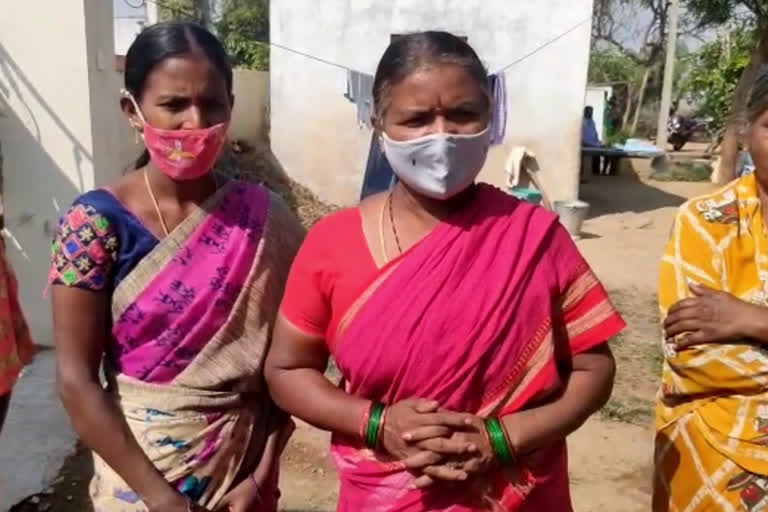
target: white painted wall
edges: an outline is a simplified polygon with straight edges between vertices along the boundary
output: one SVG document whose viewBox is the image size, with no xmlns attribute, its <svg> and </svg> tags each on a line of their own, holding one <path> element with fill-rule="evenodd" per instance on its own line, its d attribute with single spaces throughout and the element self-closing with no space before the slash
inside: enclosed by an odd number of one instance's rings
<svg viewBox="0 0 768 512">
<path fill-rule="evenodd" d="M 442 29 L 466 36 L 492 72 L 527 55 L 581 23 L 577 28 L 513 67 L 506 73 L 509 103 L 506 144 L 492 150 L 482 178 L 498 185 L 504 184 L 503 162 L 512 146 L 523 145 L 534 151 L 540 163 L 544 185 L 553 199 L 574 198 L 578 195 L 579 147 L 588 64 L 592 0 L 540 0 L 536 1 L 478 0 L 292 0 L 271 3 L 271 40 L 281 45 L 372 74 L 392 34 L 431 29 Z M 354 203 L 358 200 L 370 139 L 370 131 L 357 129 L 355 107 L 344 98 L 345 71 L 272 46 L 271 54 L 271 138 L 273 149 L 288 173 L 295 179 L 309 186 L 324 199 L 344 204 Z"/>
<path fill-rule="evenodd" d="M 50 304 L 41 297 L 48 275 L 51 239 L 61 210 L 66 208 L 77 194 L 116 179 L 136 151 L 117 103 L 119 80 L 114 68 L 113 16 L 111 3 L 103 0 L 83 0 L 60 2 L 45 0 L 2 0 L 3 14 L 0 18 L 0 135 L 4 156 L 4 196 L 6 224 L 9 232 L 8 254 L 19 276 L 22 303 L 36 341 L 44 345 L 52 342 Z M 32 32 L 38 40 L 30 44 Z"/>
</svg>

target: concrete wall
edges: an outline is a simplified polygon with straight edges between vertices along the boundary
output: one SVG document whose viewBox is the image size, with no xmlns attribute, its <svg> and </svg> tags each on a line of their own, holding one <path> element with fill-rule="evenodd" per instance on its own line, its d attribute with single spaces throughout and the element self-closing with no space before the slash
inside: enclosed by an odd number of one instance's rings
<svg viewBox="0 0 768 512">
<path fill-rule="evenodd" d="M 403 33 L 428 29 L 442 29 L 466 36 L 492 73 L 540 48 L 535 54 L 506 71 L 508 90 L 508 127 L 504 145 L 493 149 L 481 179 L 501 185 L 505 179 L 503 164 L 510 148 L 521 144 L 534 151 L 540 163 L 544 185 L 554 199 L 576 197 L 578 193 L 579 147 L 588 64 L 592 0 L 541 0 L 532 2 L 497 0 L 338 0 L 294 0 L 271 3 L 271 40 L 275 43 L 368 73 L 372 74 L 393 33 Z M 369 130 L 356 128 L 356 108 L 344 98 L 346 71 L 273 46 L 271 52 L 271 138 L 273 149 L 288 173 L 311 188 L 325 199 L 344 204 L 354 203 L 358 198 L 371 135 Z M 557 37 L 578 25 L 576 29 L 553 42 Z"/>
<path fill-rule="evenodd" d="M 49 267 L 50 244 L 60 210 L 65 209 L 77 194 L 116 179 L 136 151 L 117 104 L 119 80 L 114 68 L 113 20 L 111 3 L 103 0 L 69 0 L 65 2 L 51 2 L 47 0 L 2 0 L 3 14 L 0 18 L 0 134 L 4 156 L 4 208 L 9 240 L 8 255 L 17 272 L 20 281 L 22 302 L 36 340 L 44 345 L 52 342 L 50 304 L 42 298 Z"/>
<path fill-rule="evenodd" d="M 229 133 L 231 138 L 244 140 L 255 143 L 265 140 L 268 135 L 268 118 L 270 90 L 270 78 L 268 72 L 237 69 L 234 73 L 233 91 L 235 98 L 235 106 Z"/>
</svg>

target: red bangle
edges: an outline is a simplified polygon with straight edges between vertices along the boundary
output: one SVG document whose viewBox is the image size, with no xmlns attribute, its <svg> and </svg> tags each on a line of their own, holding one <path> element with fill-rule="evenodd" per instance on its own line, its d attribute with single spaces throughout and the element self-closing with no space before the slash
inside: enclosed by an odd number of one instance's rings
<svg viewBox="0 0 768 512">
<path fill-rule="evenodd" d="M 371 403 L 365 410 L 361 418 L 358 434 L 361 440 L 365 442 L 367 435 L 367 430 L 371 411 L 374 404 L 372 401 Z"/>
</svg>

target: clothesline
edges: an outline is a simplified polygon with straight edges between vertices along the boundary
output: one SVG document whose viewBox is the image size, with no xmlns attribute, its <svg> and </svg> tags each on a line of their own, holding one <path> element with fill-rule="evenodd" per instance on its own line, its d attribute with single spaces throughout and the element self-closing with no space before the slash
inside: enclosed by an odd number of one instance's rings
<svg viewBox="0 0 768 512">
<path fill-rule="evenodd" d="M 530 52 L 510 63 L 489 74 L 494 75 L 504 72 L 540 52 L 576 30 L 586 23 L 591 21 L 592 17 L 589 16 L 562 33 L 540 45 Z M 319 57 L 276 43 L 266 41 L 256 40 L 257 43 L 275 47 L 291 53 L 297 54 L 306 58 L 348 71 L 362 73 L 363 72 L 342 64 Z"/>
<path fill-rule="evenodd" d="M 496 75 L 505 71 L 524 61 L 560 40 L 591 20 L 591 15 L 573 26 L 564 32 L 542 44 L 530 52 L 524 55 L 512 62 L 502 67 L 489 75 Z M 302 56 L 306 58 L 348 71 L 361 72 L 355 69 L 333 61 L 312 55 L 308 53 L 276 43 L 267 41 L 256 40 L 257 43 L 274 47 Z M 148 0 L 159 6 L 179 11 L 191 15 L 182 8 L 170 6 L 159 0 Z M 132 5 L 128 0 L 122 0 L 128 5 L 135 8 L 146 4 L 146 0 L 139 0 L 140 4 L 136 6 Z"/>
</svg>

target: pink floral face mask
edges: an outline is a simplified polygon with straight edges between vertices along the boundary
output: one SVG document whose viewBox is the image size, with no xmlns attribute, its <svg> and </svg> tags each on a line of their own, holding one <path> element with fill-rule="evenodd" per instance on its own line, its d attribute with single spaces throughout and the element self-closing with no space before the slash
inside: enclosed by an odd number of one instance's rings
<svg viewBox="0 0 768 512">
<path fill-rule="evenodd" d="M 147 150 L 153 163 L 160 170 L 172 179 L 178 181 L 193 180 L 203 176 L 212 170 L 220 154 L 226 139 L 229 122 L 222 123 L 206 128 L 200 129 L 166 130 L 153 127 L 146 120 L 140 110 L 136 101 L 130 93 L 123 91 L 124 95 L 133 102 L 138 116 L 143 122 L 142 136 Z"/>
</svg>

